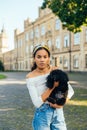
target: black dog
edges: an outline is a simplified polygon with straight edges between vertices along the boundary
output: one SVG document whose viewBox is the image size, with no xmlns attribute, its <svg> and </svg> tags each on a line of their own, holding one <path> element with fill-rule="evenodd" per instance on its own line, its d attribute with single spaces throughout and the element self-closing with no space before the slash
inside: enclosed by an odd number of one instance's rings
<svg viewBox="0 0 87 130">
<path fill-rule="evenodd" d="M 68 83 L 69 79 L 67 75 L 64 71 L 57 69 L 52 71 L 51 71 L 47 78 L 46 86 L 49 88 L 52 88 L 54 84 L 54 81 L 58 82 L 56 81 L 60 82 L 59 83 L 58 87 L 55 87 L 55 88 L 47 99 L 47 101 L 48 101 L 54 104 L 63 105 L 65 104 L 67 95 L 68 93 Z"/>
</svg>

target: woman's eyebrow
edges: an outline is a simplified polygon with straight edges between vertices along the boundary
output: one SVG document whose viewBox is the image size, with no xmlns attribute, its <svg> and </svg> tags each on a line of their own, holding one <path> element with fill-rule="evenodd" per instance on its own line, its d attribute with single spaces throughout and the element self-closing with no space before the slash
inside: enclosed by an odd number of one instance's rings
<svg viewBox="0 0 87 130">
<path fill-rule="evenodd" d="M 39 54 L 36 56 L 48 56 L 46 55 L 39 55 Z"/>
</svg>

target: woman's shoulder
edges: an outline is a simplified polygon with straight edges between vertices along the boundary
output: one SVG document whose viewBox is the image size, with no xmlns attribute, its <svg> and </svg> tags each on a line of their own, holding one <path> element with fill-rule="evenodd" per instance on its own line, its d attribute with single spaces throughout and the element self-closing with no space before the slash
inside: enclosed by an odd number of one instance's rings
<svg viewBox="0 0 87 130">
<path fill-rule="evenodd" d="M 51 66 L 51 71 L 54 70 L 58 69 L 58 67 L 56 66 Z"/>
<path fill-rule="evenodd" d="M 28 73 L 26 76 L 26 78 L 33 78 L 39 76 L 36 72 L 36 70 L 32 70 L 34 71 Z M 50 71 L 57 69 L 59 68 L 55 66 L 50 66 Z"/>
<path fill-rule="evenodd" d="M 33 78 L 35 76 L 35 72 L 33 71 L 31 72 L 29 72 L 26 76 L 26 78 Z"/>
</svg>

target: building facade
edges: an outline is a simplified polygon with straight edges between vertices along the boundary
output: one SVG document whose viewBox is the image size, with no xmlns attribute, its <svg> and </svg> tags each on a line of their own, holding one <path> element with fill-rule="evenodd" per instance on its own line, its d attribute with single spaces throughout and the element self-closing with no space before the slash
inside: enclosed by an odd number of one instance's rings
<svg viewBox="0 0 87 130">
<path fill-rule="evenodd" d="M 4 53 L 4 64 L 6 69 L 17 70 L 21 70 L 26 71 L 30 70 L 33 61 L 32 54 L 33 49 L 36 44 L 46 44 L 49 46 L 51 53 L 51 64 L 52 64 L 59 67 L 59 68 L 64 70 L 67 71 L 87 71 L 87 27 L 82 26 L 82 32 L 76 33 L 75 34 L 67 30 L 62 28 L 62 24 L 59 18 L 54 15 L 51 11 L 51 10 L 47 8 L 43 10 L 39 8 L 39 14 L 38 18 L 34 21 L 30 21 L 30 19 L 26 19 L 24 22 L 24 30 L 23 32 L 19 32 L 21 31 L 17 29 L 14 31 L 14 50 L 7 52 L 9 53 Z M 8 55 L 8 61 L 7 58 L 6 58 Z"/>
<path fill-rule="evenodd" d="M 8 50 L 8 37 L 4 28 L 4 27 L 3 25 L 0 35 L 0 59 L 4 64 L 4 52 L 5 54 Z"/>
</svg>

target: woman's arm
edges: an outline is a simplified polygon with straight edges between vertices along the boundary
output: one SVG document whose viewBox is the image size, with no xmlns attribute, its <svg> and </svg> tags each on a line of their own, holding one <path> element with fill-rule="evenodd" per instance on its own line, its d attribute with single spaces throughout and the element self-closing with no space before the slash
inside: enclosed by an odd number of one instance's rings
<svg viewBox="0 0 87 130">
<path fill-rule="evenodd" d="M 33 104 L 36 108 L 40 107 L 43 103 L 43 101 L 41 97 L 41 96 L 38 95 L 37 89 L 34 82 L 29 79 L 26 79 L 27 86 L 29 93 L 30 96 Z"/>
<path fill-rule="evenodd" d="M 68 94 L 66 99 L 66 103 L 69 101 L 74 94 L 74 91 L 72 87 L 68 81 Z M 56 108 L 62 108 L 63 106 L 55 104 L 49 103 L 51 107 Z"/>
<path fill-rule="evenodd" d="M 54 87 L 51 89 L 48 88 L 44 91 L 46 92 L 42 92 L 44 93 L 40 96 L 39 97 L 38 92 L 35 82 L 34 83 L 32 79 L 32 82 L 31 79 L 26 79 L 27 85 L 28 91 L 29 89 L 29 94 L 34 105 L 34 106 L 38 108 L 39 107 L 44 103 L 49 96 L 53 90 L 57 85 L 57 82 L 55 82 Z"/>
<path fill-rule="evenodd" d="M 55 88 L 56 87 L 60 84 L 59 83 L 55 81 L 54 84 L 53 88 L 52 89 L 48 88 L 47 89 L 41 96 L 43 101 L 45 102 L 46 100 L 50 95 Z"/>
<path fill-rule="evenodd" d="M 62 108 L 63 106 L 64 105 L 60 105 L 49 103 L 51 107 L 56 108 Z"/>
<path fill-rule="evenodd" d="M 51 93 L 55 88 L 56 87 L 58 87 L 59 82 L 54 82 L 54 85 L 52 89 L 49 89 L 49 88 L 42 94 L 42 98 L 44 101 L 48 98 Z M 49 102 L 50 106 L 54 108 L 62 108 L 64 106 L 61 105 L 53 104 Z"/>
</svg>

